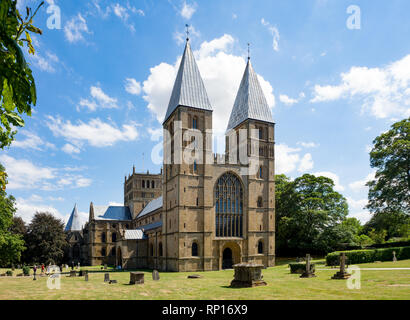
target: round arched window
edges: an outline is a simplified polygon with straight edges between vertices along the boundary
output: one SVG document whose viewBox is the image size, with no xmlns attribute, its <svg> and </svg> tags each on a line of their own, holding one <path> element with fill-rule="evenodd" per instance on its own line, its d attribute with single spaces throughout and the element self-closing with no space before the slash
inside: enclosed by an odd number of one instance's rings
<svg viewBox="0 0 410 320">
<path fill-rule="evenodd" d="M 193 242 L 192 247 L 192 256 L 196 257 L 197 255 L 198 257 L 198 244 L 195 242 Z"/>
</svg>

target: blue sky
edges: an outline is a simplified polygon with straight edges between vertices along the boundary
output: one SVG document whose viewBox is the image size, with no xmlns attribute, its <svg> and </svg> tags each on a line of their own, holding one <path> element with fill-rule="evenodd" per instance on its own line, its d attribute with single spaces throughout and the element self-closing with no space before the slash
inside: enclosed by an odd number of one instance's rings
<svg viewBox="0 0 410 320">
<path fill-rule="evenodd" d="M 47 210 L 66 220 L 76 202 L 85 216 L 92 200 L 95 204 L 123 203 L 123 177 L 131 173 L 133 164 L 140 171 L 160 172 L 158 157 L 151 157 L 152 149 L 161 143 L 161 126 L 184 45 L 186 23 L 190 24 L 191 43 L 214 111 L 214 128 L 224 131 L 245 66 L 247 43 L 251 42 L 251 58 L 276 121 L 276 173 L 284 173 L 294 178 L 305 173 L 322 174 L 335 179 L 336 187 L 349 201 L 350 215 L 365 221 L 371 216 L 363 208 L 367 201 L 367 190 L 364 185 L 374 172 L 370 167 L 368 152 L 374 138 L 390 128 L 391 124 L 410 115 L 410 21 L 408 17 L 410 4 L 407 0 L 379 1 L 240 1 L 236 0 L 214 1 L 108 1 L 100 0 L 76 1 L 48 0 L 35 19 L 35 24 L 45 33 L 34 38 L 37 55 L 29 58 L 37 82 L 38 102 L 33 115 L 19 132 L 15 143 L 0 155 L 0 159 L 9 173 L 8 191 L 17 198 L 18 214 L 28 222 L 36 210 Z M 360 9 L 360 29 L 348 28 L 347 21 L 357 10 L 347 14 L 347 8 L 353 4 Z M 47 23 L 56 7 L 61 12 L 61 29 L 49 29 Z M 39 1 L 21 0 L 19 6 L 35 6 Z"/>
</svg>

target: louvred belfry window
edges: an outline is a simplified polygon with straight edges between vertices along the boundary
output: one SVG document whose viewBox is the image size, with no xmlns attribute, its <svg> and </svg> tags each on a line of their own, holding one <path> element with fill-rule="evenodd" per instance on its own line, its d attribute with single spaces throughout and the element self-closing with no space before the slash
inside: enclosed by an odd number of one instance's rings
<svg viewBox="0 0 410 320">
<path fill-rule="evenodd" d="M 215 187 L 215 215 L 216 237 L 243 237 L 243 189 L 240 181 L 233 173 L 226 173 L 219 178 Z"/>
</svg>

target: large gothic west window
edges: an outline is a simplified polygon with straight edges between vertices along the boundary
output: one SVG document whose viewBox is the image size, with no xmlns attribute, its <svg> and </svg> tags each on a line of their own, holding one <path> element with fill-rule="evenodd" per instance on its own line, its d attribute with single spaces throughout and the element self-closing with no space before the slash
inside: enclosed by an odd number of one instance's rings
<svg viewBox="0 0 410 320">
<path fill-rule="evenodd" d="M 216 219 L 215 223 L 216 229 L 216 237 L 242 237 L 243 233 L 243 189 L 240 181 L 233 173 L 227 173 L 218 178 L 215 188 L 215 207 Z"/>
</svg>

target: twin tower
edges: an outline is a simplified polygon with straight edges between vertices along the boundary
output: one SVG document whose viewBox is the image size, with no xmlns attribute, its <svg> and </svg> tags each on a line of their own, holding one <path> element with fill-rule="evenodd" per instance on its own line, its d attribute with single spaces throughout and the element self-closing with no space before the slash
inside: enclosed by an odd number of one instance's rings
<svg viewBox="0 0 410 320">
<path fill-rule="evenodd" d="M 223 161 L 212 153 L 212 140 L 205 138 L 212 129 L 212 108 L 188 39 L 186 45 L 163 124 L 164 132 L 164 157 L 162 189 L 162 225 L 161 234 L 156 241 L 161 241 L 161 253 L 156 260 L 156 266 L 163 270 L 185 271 L 204 270 L 217 270 L 230 267 L 234 264 L 242 262 L 262 263 L 266 266 L 273 266 L 275 261 L 275 205 L 274 124 L 271 112 L 249 58 L 228 123 L 226 150 Z M 178 161 L 195 149 L 196 153 L 193 161 Z M 228 160 L 241 158 L 241 147 L 248 160 L 244 162 Z"/>
</svg>

